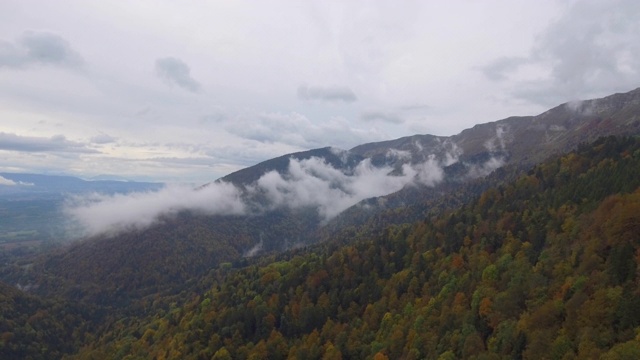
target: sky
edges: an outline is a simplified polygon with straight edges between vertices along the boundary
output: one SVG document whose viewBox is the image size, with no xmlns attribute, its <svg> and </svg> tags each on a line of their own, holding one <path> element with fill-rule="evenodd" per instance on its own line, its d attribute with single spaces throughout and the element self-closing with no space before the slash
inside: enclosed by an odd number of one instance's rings
<svg viewBox="0 0 640 360">
<path fill-rule="evenodd" d="M 640 87 L 640 2 L 633 0 L 569 1 L 490 0 L 482 1 L 183 1 L 4 0 L 0 2 L 0 171 L 72 175 L 87 178 L 109 175 L 122 179 L 203 184 L 245 167 L 288 153 L 326 146 L 347 149 L 360 144 L 418 134 L 453 135 L 474 125 L 517 115 L 536 115 L 567 101 L 595 98 Z"/>
</svg>

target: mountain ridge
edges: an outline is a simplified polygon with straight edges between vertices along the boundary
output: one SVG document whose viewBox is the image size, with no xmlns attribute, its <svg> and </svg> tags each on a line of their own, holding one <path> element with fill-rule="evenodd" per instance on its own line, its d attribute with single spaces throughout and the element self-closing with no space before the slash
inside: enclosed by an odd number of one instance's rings
<svg viewBox="0 0 640 360">
<path fill-rule="evenodd" d="M 511 161 L 531 164 L 541 161 L 552 154 L 565 152 L 582 142 L 590 142 L 603 135 L 628 135 L 640 132 L 640 88 L 628 92 L 613 94 L 603 98 L 569 102 L 561 104 L 535 116 L 513 116 L 490 122 L 478 124 L 451 136 L 439 136 L 427 134 L 417 134 L 390 140 L 361 144 L 343 152 L 363 158 L 371 158 L 374 165 L 390 164 L 396 166 L 406 163 L 417 163 L 432 154 L 443 160 L 447 153 L 453 151 L 461 151 L 459 158 L 463 161 L 483 153 L 507 153 Z M 256 180 L 267 171 L 275 170 L 284 171 L 288 159 L 305 159 L 315 156 L 325 158 L 329 164 L 339 166 L 340 162 L 330 155 L 336 156 L 329 146 L 280 156 L 237 171 L 218 180 L 246 184 L 246 180 L 237 181 L 241 178 Z M 392 160 L 388 151 L 392 150 L 410 152 L 410 158 Z M 541 151 L 534 152 L 528 151 L 532 147 L 538 147 Z"/>
</svg>

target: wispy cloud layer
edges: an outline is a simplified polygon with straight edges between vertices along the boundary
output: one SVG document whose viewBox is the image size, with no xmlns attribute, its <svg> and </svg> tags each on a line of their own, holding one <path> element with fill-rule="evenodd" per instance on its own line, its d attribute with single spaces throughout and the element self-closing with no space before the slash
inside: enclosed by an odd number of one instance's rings
<svg viewBox="0 0 640 360">
<path fill-rule="evenodd" d="M 354 92 L 348 87 L 340 87 L 336 86 L 332 87 L 324 87 L 303 85 L 298 87 L 297 94 L 299 99 L 306 100 L 317 100 L 329 102 L 346 102 L 344 103 L 356 102 L 357 98 Z"/>
<path fill-rule="evenodd" d="M 395 124 L 400 124 L 404 122 L 397 114 L 392 113 L 388 112 L 376 111 L 369 111 L 364 113 L 360 116 L 361 120 L 370 122 L 377 121 Z"/>
<path fill-rule="evenodd" d="M 23 152 L 48 152 L 71 153 L 98 153 L 97 151 L 88 147 L 82 143 L 67 140 L 64 135 L 58 135 L 48 138 L 42 137 L 20 136 L 15 134 L 0 132 L 0 150 L 7 150 Z"/>
</svg>

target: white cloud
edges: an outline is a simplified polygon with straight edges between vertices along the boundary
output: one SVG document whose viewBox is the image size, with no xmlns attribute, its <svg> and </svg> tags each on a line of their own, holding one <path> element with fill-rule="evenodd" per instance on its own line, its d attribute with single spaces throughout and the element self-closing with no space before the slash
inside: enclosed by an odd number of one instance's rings
<svg viewBox="0 0 640 360">
<path fill-rule="evenodd" d="M 164 216 L 171 216 L 186 210 L 209 214 L 223 215 L 240 214 L 244 212 L 244 205 L 240 199 L 240 194 L 234 186 L 226 183 L 213 183 L 197 189 L 189 186 L 168 186 L 158 191 L 139 193 L 108 195 L 97 194 L 79 196 L 68 199 L 64 210 L 71 220 L 74 228 L 81 235 L 94 235 L 104 233 L 115 233 L 128 230 L 143 229 L 159 221 Z"/>
<path fill-rule="evenodd" d="M 16 181 L 9 179 L 6 178 L 2 176 L 0 176 L 0 185 L 9 186 L 32 186 L 35 184 L 26 182 L 18 181 L 16 183 Z"/>
<path fill-rule="evenodd" d="M 9 179 L 3 178 L 5 177 L 0 176 L 0 185 L 10 186 L 14 186 L 19 185 L 14 181 Z"/>
<path fill-rule="evenodd" d="M 467 176 L 471 178 L 475 178 L 487 176 L 495 170 L 503 166 L 506 162 L 505 158 L 498 156 L 492 156 L 486 161 L 480 164 L 475 164 L 469 167 L 467 172 Z"/>
<path fill-rule="evenodd" d="M 326 163 L 323 159 L 315 157 L 303 160 L 290 159 L 287 171 L 283 174 L 272 171 L 263 175 L 253 184 L 249 186 L 246 194 L 249 199 L 262 198 L 267 199 L 266 210 L 281 207 L 297 208 L 304 207 L 316 207 L 323 218 L 328 219 L 332 218 L 348 208 L 367 198 L 383 196 L 400 190 L 407 185 L 418 184 L 433 186 L 442 181 L 444 174 L 441 163 L 431 156 L 425 162 L 413 165 L 408 164 L 402 165 L 402 172 L 397 175 L 392 167 L 374 167 L 368 159 L 363 160 L 354 169 L 345 171 L 337 169 Z M 93 235 L 145 228 L 157 222 L 164 216 L 171 216 L 181 211 L 194 211 L 202 213 L 220 215 L 241 214 L 261 206 L 243 201 L 241 191 L 230 183 L 212 183 L 199 188 L 180 186 L 170 186 L 155 192 L 109 195 L 96 194 L 71 198 L 66 205 L 65 212 L 76 226 L 75 230 L 84 235 Z"/>
</svg>

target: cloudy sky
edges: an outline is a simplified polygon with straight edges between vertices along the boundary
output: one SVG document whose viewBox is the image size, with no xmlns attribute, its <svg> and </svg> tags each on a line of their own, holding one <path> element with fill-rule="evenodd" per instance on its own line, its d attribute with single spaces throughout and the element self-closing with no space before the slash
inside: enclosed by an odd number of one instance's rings
<svg viewBox="0 0 640 360">
<path fill-rule="evenodd" d="M 0 4 L 0 171 L 69 174 L 87 178 L 100 175 L 116 175 L 127 179 L 203 183 L 266 159 L 296 151 L 327 146 L 347 149 L 362 143 L 416 134 L 453 135 L 477 123 L 493 121 L 513 115 L 535 115 L 560 103 L 632 90 L 640 85 L 640 2 L 635 0 L 587 1 L 227 1 L 87 1 L 3 0 Z"/>
</svg>

